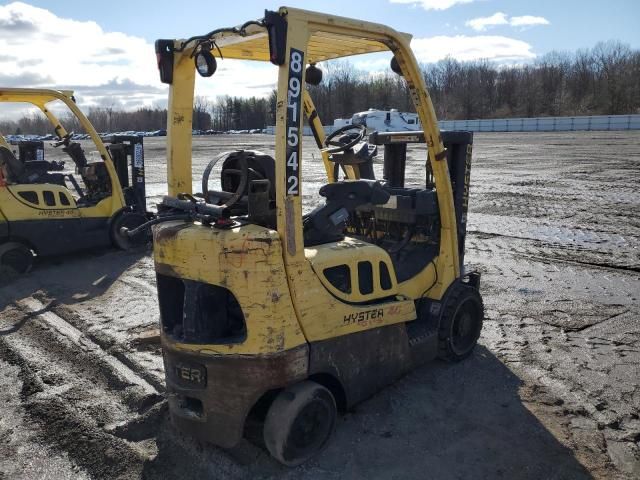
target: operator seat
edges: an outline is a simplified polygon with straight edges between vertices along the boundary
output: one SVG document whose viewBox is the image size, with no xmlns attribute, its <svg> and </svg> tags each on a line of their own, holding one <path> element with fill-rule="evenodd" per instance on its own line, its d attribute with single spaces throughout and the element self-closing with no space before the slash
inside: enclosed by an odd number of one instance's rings
<svg viewBox="0 0 640 480">
<path fill-rule="evenodd" d="M 64 175 L 60 174 L 51 174 L 45 169 L 41 168 L 41 164 L 48 164 L 48 162 L 29 162 L 26 164 L 17 159 L 11 150 L 4 145 L 0 145 L 0 169 L 2 169 L 3 175 L 7 182 L 11 184 L 41 184 L 50 183 L 65 186 Z M 34 164 L 34 168 L 30 168 L 32 163 Z"/>
<path fill-rule="evenodd" d="M 342 240 L 344 236 L 344 229 L 350 213 L 354 212 L 357 207 L 368 204 L 381 205 L 388 202 L 390 195 L 378 181 L 368 180 L 358 180 L 354 181 L 344 181 L 332 183 L 325 185 L 319 191 L 320 195 L 326 198 L 326 204 L 315 209 L 306 216 L 303 221 L 303 233 L 305 246 L 310 246 Z"/>
<path fill-rule="evenodd" d="M 26 171 L 24 164 L 18 160 L 10 149 L 3 145 L 0 145 L 0 168 L 7 183 L 21 183 Z"/>
</svg>

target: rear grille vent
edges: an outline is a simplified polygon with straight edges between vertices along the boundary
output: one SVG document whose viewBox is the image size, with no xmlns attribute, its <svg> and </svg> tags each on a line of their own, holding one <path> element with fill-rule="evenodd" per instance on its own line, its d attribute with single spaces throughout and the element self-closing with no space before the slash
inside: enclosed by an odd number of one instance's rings
<svg viewBox="0 0 640 480">
<path fill-rule="evenodd" d="M 246 325 L 243 313 L 235 296 L 226 288 L 201 282 L 183 279 L 157 274 L 157 284 L 160 308 L 161 324 L 163 331 L 177 341 L 188 343 L 206 343 L 217 344 L 240 343 L 246 339 Z"/>
</svg>

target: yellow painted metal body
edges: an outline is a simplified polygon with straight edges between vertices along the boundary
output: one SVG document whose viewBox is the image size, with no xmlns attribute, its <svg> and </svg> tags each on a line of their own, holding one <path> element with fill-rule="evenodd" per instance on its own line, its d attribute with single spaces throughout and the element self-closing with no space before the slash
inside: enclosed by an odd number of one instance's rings
<svg viewBox="0 0 640 480">
<path fill-rule="evenodd" d="M 0 211 L 6 220 L 11 221 L 81 218 L 109 218 L 125 206 L 125 199 L 111 158 L 108 151 L 92 125 L 73 100 L 73 92 L 44 89 L 10 88 L 0 88 L 0 102 L 9 103 L 29 103 L 39 108 L 47 117 L 58 135 L 62 137 L 68 133 L 55 115 L 48 107 L 49 103 L 57 100 L 66 105 L 92 139 L 96 148 L 104 162 L 111 182 L 111 195 L 94 205 L 79 208 L 66 188 L 53 184 L 0 185 Z M 38 203 L 33 203 L 22 197 L 19 192 L 36 192 Z M 47 205 L 42 197 L 47 192 L 53 193 L 54 205 Z M 60 201 L 60 194 L 68 200 L 68 206 Z M 9 146 L 4 138 L 0 133 L 0 143 Z"/>
<path fill-rule="evenodd" d="M 224 231 L 194 223 L 177 227 L 162 224 L 154 227 L 154 254 L 157 271 L 181 278 L 194 279 L 226 287 L 237 296 L 246 318 L 248 336 L 244 343 L 224 345 L 199 345 L 171 343 L 169 348 L 206 354 L 259 355 L 276 352 L 307 342 L 314 342 L 416 319 L 414 301 L 424 296 L 441 300 L 449 285 L 460 276 L 455 217 L 451 182 L 435 113 L 416 60 L 409 46 L 411 36 L 382 25 L 290 8 L 281 8 L 279 13 L 287 19 L 286 61 L 278 70 L 275 140 L 277 229 L 273 231 L 255 226 L 244 226 Z M 382 248 L 352 239 L 309 248 L 303 245 L 302 212 L 302 195 L 287 195 L 285 181 L 287 157 L 286 131 L 289 54 L 292 47 L 303 53 L 305 64 L 364 53 L 391 50 L 397 58 L 425 132 L 427 148 L 423 157 L 431 163 L 440 213 L 440 250 L 438 256 L 417 275 L 399 284 L 394 279 L 392 288 L 384 293 L 378 284 L 372 294 L 345 294 L 335 289 L 322 275 L 324 269 L 345 261 L 355 269 L 356 261 L 365 259 L 375 264 L 385 262 L 393 275 L 393 269 L 389 256 Z M 193 49 L 195 45 L 176 40 L 173 45 L 184 50 L 175 52 L 173 76 L 169 99 L 167 163 L 169 194 L 191 193 L 191 111 L 193 103 L 194 77 Z M 264 26 L 250 25 L 243 35 L 227 32 L 216 34 L 212 37 L 226 59 L 232 58 L 269 61 L 268 37 Z M 305 94 L 299 120 L 301 126 L 303 112 L 309 117 L 315 108 L 309 96 Z M 332 166 L 323 152 L 323 161 L 328 177 L 332 179 Z M 300 162 L 302 185 L 305 177 L 304 165 Z M 321 132 L 318 118 L 312 120 Z"/>
<path fill-rule="evenodd" d="M 400 323 L 415 318 L 413 301 L 401 298 L 375 305 L 351 305 L 332 295 L 315 271 L 334 265 L 345 257 L 332 255 L 326 249 L 340 250 L 354 262 L 360 259 L 372 260 L 367 250 L 375 249 L 378 256 L 391 264 L 387 254 L 382 249 L 353 240 L 307 249 L 306 254 L 310 259 L 297 281 L 305 286 L 308 300 L 298 321 L 290 291 L 287 274 L 282 261 L 282 246 L 278 232 L 254 225 L 247 225 L 227 230 L 218 230 L 197 224 L 187 229 L 181 222 L 168 222 L 154 227 L 154 256 L 157 271 L 162 274 L 226 287 L 234 293 L 243 311 L 247 325 L 247 338 L 243 343 L 211 345 L 174 343 L 175 349 L 203 354 L 269 354 L 296 347 L 308 341 L 316 341 L 373 328 L 386 324 Z M 389 296 L 392 292 L 377 289 L 378 297 Z M 350 300 L 355 301 L 363 299 L 355 294 Z M 364 250 L 358 254 L 357 249 Z"/>
<path fill-rule="evenodd" d="M 182 222 L 168 222 L 154 227 L 154 256 L 158 272 L 182 278 L 226 287 L 233 291 L 243 311 L 248 327 L 246 340 L 239 344 L 213 345 L 177 344 L 177 349 L 209 354 L 265 354 L 293 348 L 306 342 L 295 316 L 282 258 L 281 243 L 277 232 L 255 225 L 249 225 L 226 230 L 218 230 L 198 225 L 186 229 Z"/>
<path fill-rule="evenodd" d="M 108 218 L 122 208 L 112 196 L 104 199 L 94 205 L 79 208 L 67 188 L 54 184 L 29 184 L 27 185 L 10 185 L 0 186 L 0 211 L 8 221 L 23 221 L 57 219 L 86 218 Z M 22 192 L 34 192 L 37 197 L 37 203 L 32 203 L 19 194 Z M 54 204 L 48 206 L 44 200 L 44 195 L 48 192 L 52 193 Z M 60 200 L 61 195 L 69 202 L 67 206 Z"/>
</svg>

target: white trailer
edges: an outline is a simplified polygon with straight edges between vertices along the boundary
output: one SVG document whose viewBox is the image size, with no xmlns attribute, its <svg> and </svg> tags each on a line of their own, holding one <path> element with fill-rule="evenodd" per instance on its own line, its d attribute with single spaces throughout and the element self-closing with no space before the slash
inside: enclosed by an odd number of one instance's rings
<svg viewBox="0 0 640 480">
<path fill-rule="evenodd" d="M 367 130 L 373 131 L 386 132 L 411 131 L 421 130 L 421 126 L 417 114 L 413 113 L 399 112 L 396 108 L 386 111 L 374 109 L 369 109 L 368 111 L 356 113 L 351 117 L 351 123 L 355 125 L 363 125 L 367 127 Z"/>
</svg>

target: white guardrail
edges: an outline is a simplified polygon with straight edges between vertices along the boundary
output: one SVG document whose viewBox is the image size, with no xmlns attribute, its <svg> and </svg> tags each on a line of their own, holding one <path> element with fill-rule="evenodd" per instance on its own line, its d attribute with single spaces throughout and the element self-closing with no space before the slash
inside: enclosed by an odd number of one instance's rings
<svg viewBox="0 0 640 480">
<path fill-rule="evenodd" d="M 640 115 L 613 115 L 611 116 L 584 116 L 562 117 L 517 118 L 503 119 L 461 120 L 439 121 L 439 127 L 444 130 L 462 130 L 478 132 L 524 132 L 531 131 L 535 132 L 546 131 L 593 131 L 626 130 L 640 130 Z"/>
<path fill-rule="evenodd" d="M 569 131 L 602 131 L 625 130 L 640 130 L 640 115 L 630 115 L 590 116 L 555 117 L 520 118 L 498 119 L 468 120 L 439 120 L 439 127 L 443 130 L 460 130 L 478 132 L 538 132 Z M 275 126 L 268 126 L 266 130 L 267 134 L 275 134 Z M 303 135 L 311 135 L 311 129 L 305 125 Z M 330 133 L 336 128 L 332 126 L 325 126 L 325 133 Z"/>
</svg>

